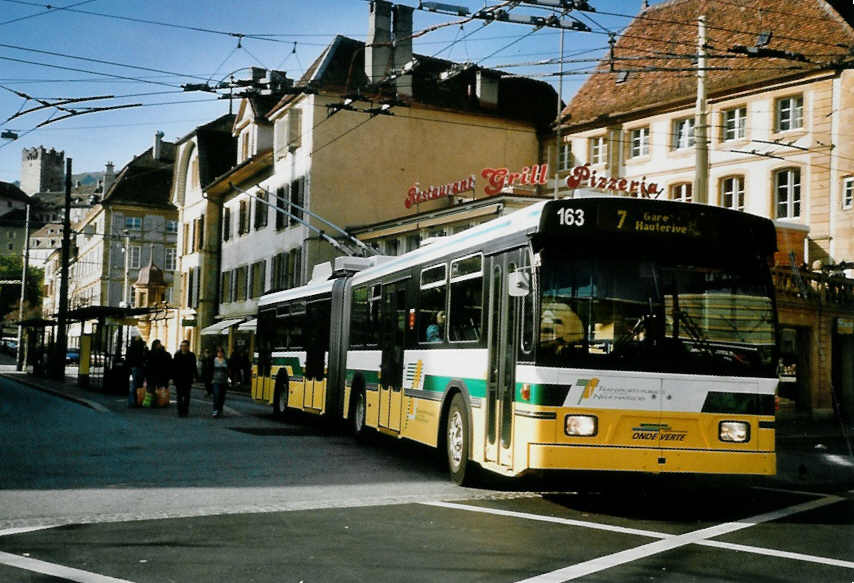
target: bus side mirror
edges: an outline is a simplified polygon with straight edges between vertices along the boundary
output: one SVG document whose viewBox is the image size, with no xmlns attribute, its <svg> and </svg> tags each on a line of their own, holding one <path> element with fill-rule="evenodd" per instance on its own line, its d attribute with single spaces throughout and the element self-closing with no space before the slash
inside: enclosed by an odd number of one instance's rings
<svg viewBox="0 0 854 583">
<path fill-rule="evenodd" d="M 530 282 L 530 272 L 517 271 L 508 274 L 508 292 L 511 297 L 522 297 L 527 296 L 530 292 L 531 287 Z"/>
</svg>

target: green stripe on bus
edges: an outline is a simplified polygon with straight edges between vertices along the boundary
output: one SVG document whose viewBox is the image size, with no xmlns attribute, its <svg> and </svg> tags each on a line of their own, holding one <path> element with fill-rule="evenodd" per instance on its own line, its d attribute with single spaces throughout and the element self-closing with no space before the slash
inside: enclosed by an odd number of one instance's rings
<svg viewBox="0 0 854 583">
<path fill-rule="evenodd" d="M 462 380 L 469 392 L 470 396 L 482 398 L 486 396 L 486 381 L 481 379 L 466 378 L 458 379 L 454 377 L 450 377 L 430 375 L 425 375 L 423 390 L 442 393 L 452 380 Z"/>
<path fill-rule="evenodd" d="M 290 366 L 294 375 L 303 375 L 303 369 L 299 361 L 299 357 L 273 357 L 270 363 L 274 366 Z"/>
</svg>

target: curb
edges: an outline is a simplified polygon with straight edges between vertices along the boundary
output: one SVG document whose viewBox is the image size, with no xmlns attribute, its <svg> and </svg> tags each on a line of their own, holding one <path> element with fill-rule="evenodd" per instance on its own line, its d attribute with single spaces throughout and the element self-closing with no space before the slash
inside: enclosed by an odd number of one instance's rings
<svg viewBox="0 0 854 583">
<path fill-rule="evenodd" d="M 34 382 L 25 377 L 21 377 L 5 374 L 0 374 L 0 377 L 53 395 L 100 412 L 109 412 L 108 408 L 101 404 L 84 398 L 69 394 L 60 390 L 45 386 Z"/>
</svg>

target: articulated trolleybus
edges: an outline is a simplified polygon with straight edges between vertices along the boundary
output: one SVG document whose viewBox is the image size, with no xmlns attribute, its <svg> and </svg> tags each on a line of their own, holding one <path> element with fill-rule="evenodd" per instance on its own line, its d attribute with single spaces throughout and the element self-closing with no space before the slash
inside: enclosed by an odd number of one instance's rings
<svg viewBox="0 0 854 583">
<path fill-rule="evenodd" d="M 768 219 L 710 206 L 616 197 L 545 201 L 400 256 L 366 259 L 342 258 L 331 278 L 264 296 L 259 303 L 257 354 L 252 396 L 272 404 L 278 416 L 292 408 L 347 421 L 357 436 L 370 429 L 446 450 L 452 479 L 459 483 L 468 482 L 477 466 L 513 477 L 531 470 L 564 469 L 757 475 L 775 473 L 776 309 L 768 263 L 776 249 L 775 229 Z"/>
</svg>

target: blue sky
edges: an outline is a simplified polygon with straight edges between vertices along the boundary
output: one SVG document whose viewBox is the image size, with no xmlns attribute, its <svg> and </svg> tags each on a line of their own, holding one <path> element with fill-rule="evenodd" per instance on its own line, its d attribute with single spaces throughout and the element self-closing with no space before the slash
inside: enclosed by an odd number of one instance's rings
<svg viewBox="0 0 854 583">
<path fill-rule="evenodd" d="M 249 2 L 149 0 L 59 0 L 58 5 L 69 10 L 48 9 L 46 0 L 0 0 L 0 129 L 18 132 L 18 140 L 0 139 L 0 181 L 18 181 L 22 148 L 36 146 L 54 147 L 73 159 L 73 172 L 101 171 L 108 160 L 114 162 L 117 170 L 151 145 L 156 130 L 162 130 L 171 141 L 228 111 L 228 102 L 205 93 L 182 91 L 181 84 L 220 80 L 237 69 L 253 66 L 285 70 L 290 78 L 298 78 L 337 33 L 364 41 L 368 28 L 369 4 L 366 0 L 253 0 Z M 558 66 L 517 66 L 526 63 L 560 56 L 560 32 L 549 27 L 534 32 L 531 27 L 508 23 L 475 21 L 464 25 L 447 26 L 415 39 L 414 52 L 459 61 L 468 61 L 518 74 L 537 75 L 556 86 Z M 609 30 L 619 31 L 629 23 L 629 18 L 590 13 L 591 20 L 575 12 L 595 33 L 567 32 L 564 38 L 564 58 L 597 58 L 605 54 Z M 78 104 L 82 106 L 110 106 L 141 103 L 145 106 L 77 116 L 34 129 L 40 123 L 64 113 L 49 109 L 2 121 L 35 105 L 9 90 L 37 98 L 116 97 Z M 641 1 L 589 0 L 596 10 L 634 15 L 640 10 Z M 460 19 L 456 17 L 415 10 L 414 31 Z M 585 78 L 580 75 L 564 76 L 563 97 L 567 101 Z M 547 11 L 533 7 L 519 7 L 512 14 L 547 15 Z M 476 10 L 486 5 L 476 0 L 458 0 L 457 4 Z M 147 20 L 207 30 L 189 30 L 126 19 Z M 593 62 L 566 63 L 565 70 L 592 68 Z M 237 37 L 219 32 L 273 37 L 243 39 L 238 47 Z"/>
</svg>

